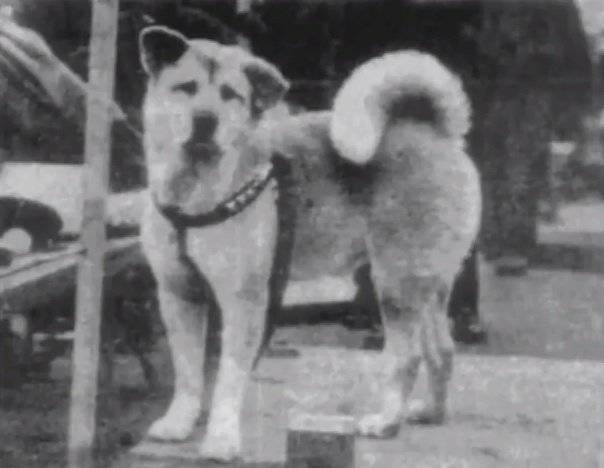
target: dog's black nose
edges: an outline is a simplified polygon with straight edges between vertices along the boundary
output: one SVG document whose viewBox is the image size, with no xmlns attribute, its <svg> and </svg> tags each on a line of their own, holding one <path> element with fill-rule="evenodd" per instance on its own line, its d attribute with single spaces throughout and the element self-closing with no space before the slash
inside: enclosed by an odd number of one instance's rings
<svg viewBox="0 0 604 468">
<path fill-rule="evenodd" d="M 215 113 L 208 111 L 202 111 L 195 114 L 193 118 L 193 126 L 191 138 L 191 141 L 195 142 L 206 141 L 210 140 L 213 136 L 216 130 L 218 123 L 218 119 Z"/>
</svg>

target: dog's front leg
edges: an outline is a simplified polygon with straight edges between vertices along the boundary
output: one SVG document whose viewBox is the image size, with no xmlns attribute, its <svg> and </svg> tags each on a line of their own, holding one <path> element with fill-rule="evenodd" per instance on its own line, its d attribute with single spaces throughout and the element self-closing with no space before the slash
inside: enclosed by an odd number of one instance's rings
<svg viewBox="0 0 604 468">
<path fill-rule="evenodd" d="M 222 312 L 222 347 L 216 384 L 205 437 L 200 447 L 201 457 L 222 461 L 231 461 L 241 455 L 241 419 L 242 405 L 252 368 L 253 362 L 261 344 L 265 323 L 266 310 L 268 305 L 268 285 L 253 281 L 254 285 L 238 290 L 226 282 L 215 286 L 215 293 Z"/>
<path fill-rule="evenodd" d="M 158 286 L 158 296 L 161 314 L 165 326 L 175 374 L 174 395 L 171 403 L 165 415 L 154 422 L 147 434 L 152 438 L 163 440 L 184 440 L 190 436 L 196 424 L 200 414 L 202 402 L 206 326 L 207 322 L 207 306 L 185 300 L 160 282 Z"/>
</svg>

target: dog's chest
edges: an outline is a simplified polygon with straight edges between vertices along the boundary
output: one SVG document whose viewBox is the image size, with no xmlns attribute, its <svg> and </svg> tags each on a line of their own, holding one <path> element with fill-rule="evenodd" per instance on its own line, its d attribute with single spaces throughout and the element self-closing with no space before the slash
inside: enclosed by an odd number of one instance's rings
<svg viewBox="0 0 604 468">
<path fill-rule="evenodd" d="M 277 227 L 276 222 L 275 195 L 270 186 L 247 211 L 222 223 L 212 226 L 188 229 L 180 236 L 174 230 L 165 218 L 151 208 L 143 225 L 142 236 L 144 249 L 159 282 L 180 296 L 196 300 L 201 299 L 208 292 L 198 285 L 206 282 L 210 284 L 227 283 L 235 290 L 244 288 L 250 276 L 265 276 L 269 278 L 275 244 Z"/>
</svg>

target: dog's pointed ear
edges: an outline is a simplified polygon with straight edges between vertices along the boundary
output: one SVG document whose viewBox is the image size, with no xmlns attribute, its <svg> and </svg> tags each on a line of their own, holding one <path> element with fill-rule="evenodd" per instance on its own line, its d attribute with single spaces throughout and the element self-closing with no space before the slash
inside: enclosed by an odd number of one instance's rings
<svg viewBox="0 0 604 468">
<path fill-rule="evenodd" d="M 258 58 L 254 58 L 244 65 L 243 70 L 252 86 L 252 104 L 254 111 L 259 113 L 276 105 L 282 98 L 289 88 L 289 83 L 277 68 L 264 60 Z"/>
<path fill-rule="evenodd" d="M 144 69 L 149 76 L 155 76 L 165 66 L 176 62 L 187 50 L 189 46 L 186 37 L 178 32 L 169 28 L 162 26 L 150 26 L 143 29 L 139 36 L 139 46 L 141 63 Z"/>
</svg>

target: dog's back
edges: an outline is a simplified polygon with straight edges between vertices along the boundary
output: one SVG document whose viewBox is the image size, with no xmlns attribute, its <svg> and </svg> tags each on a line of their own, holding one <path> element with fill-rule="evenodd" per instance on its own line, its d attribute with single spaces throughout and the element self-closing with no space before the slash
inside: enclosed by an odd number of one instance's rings
<svg viewBox="0 0 604 468">
<path fill-rule="evenodd" d="M 363 239 L 366 231 L 365 216 L 373 183 L 371 173 L 364 168 L 359 168 L 343 160 L 333 146 L 329 133 L 330 112 L 313 112 L 291 117 L 282 121 L 271 130 L 271 149 L 288 157 L 294 174 L 292 178 L 296 183 L 296 205 L 287 208 L 296 210 L 296 221 L 293 259 L 290 275 L 292 279 L 304 280 L 327 275 L 346 275 L 359 264 L 366 261 Z"/>
<path fill-rule="evenodd" d="M 385 56 L 357 72 L 346 82 L 338 95 L 332 112 L 314 112 L 283 119 L 269 127 L 271 149 L 288 156 L 295 171 L 299 191 L 296 235 L 292 276 L 299 279 L 327 275 L 349 274 L 367 259 L 368 250 L 387 243 L 405 254 L 405 260 L 391 258 L 402 263 L 400 267 L 444 275 L 447 282 L 452 280 L 475 237 L 480 217 L 480 190 L 477 171 L 465 153 L 464 137 L 468 128 L 469 110 L 459 82 L 433 58 L 409 51 L 408 55 Z M 401 71 L 401 63 L 406 63 L 410 66 Z"/>
</svg>

